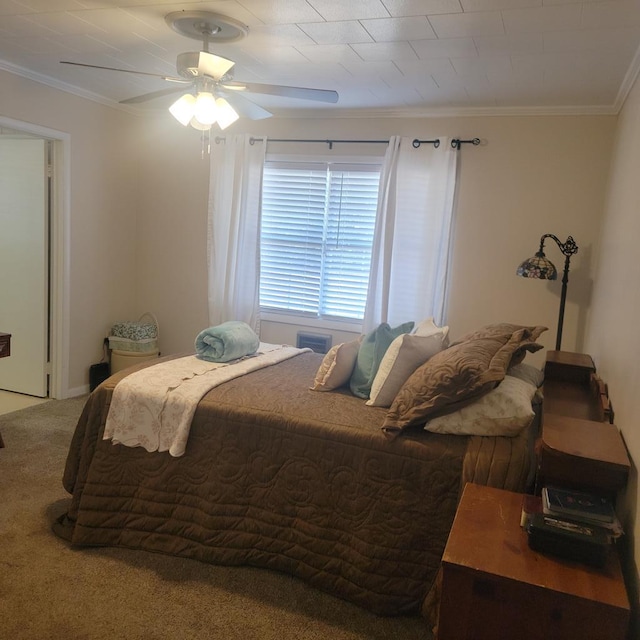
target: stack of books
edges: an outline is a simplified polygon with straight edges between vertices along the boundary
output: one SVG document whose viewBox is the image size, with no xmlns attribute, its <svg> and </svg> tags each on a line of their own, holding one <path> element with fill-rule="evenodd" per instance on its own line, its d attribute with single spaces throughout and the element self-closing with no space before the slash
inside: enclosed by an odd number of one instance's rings
<svg viewBox="0 0 640 640">
<path fill-rule="evenodd" d="M 622 529 L 611 501 L 605 497 L 589 493 L 555 487 L 543 487 L 541 500 L 530 499 L 524 501 L 522 524 L 528 534 L 529 546 L 536 550 L 553 554 L 569 559 L 600 566 L 605 562 L 614 540 L 622 534 Z"/>
<path fill-rule="evenodd" d="M 571 519 L 608 527 L 612 527 L 617 518 L 611 501 L 607 498 L 598 495 L 553 487 L 543 487 L 542 492 L 543 511 L 547 514 L 566 517 Z"/>
</svg>

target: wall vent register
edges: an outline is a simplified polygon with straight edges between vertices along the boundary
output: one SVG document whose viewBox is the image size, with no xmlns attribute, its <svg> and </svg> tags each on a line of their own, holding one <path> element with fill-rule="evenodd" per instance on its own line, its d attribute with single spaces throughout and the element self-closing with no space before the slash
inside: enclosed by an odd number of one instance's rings
<svg viewBox="0 0 640 640">
<path fill-rule="evenodd" d="M 327 334 L 315 334 L 303 332 L 297 332 L 297 342 L 296 344 L 297 348 L 309 348 L 318 353 L 326 353 L 331 348 L 332 342 L 332 336 Z"/>
</svg>

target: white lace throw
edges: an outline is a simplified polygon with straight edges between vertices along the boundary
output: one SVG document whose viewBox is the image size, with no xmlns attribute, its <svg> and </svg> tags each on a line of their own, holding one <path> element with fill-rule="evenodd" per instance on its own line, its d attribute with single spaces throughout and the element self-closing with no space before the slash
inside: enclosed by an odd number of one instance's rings
<svg viewBox="0 0 640 640">
<path fill-rule="evenodd" d="M 200 400 L 211 389 L 232 379 L 285 360 L 309 350 L 283 345 L 261 343 L 256 354 L 228 363 L 215 363 L 204 361 L 192 355 L 157 364 L 126 376 L 115 387 L 106 421 L 103 439 L 131 447 L 142 446 L 148 451 L 166 451 L 177 457 L 184 454 L 193 416 Z"/>
</svg>

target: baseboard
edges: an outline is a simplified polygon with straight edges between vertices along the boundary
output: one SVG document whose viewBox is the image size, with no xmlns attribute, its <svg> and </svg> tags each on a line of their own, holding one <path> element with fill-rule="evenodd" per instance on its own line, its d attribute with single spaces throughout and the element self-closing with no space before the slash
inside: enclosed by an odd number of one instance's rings
<svg viewBox="0 0 640 640">
<path fill-rule="evenodd" d="M 70 389 L 68 389 L 64 399 L 68 399 L 80 396 L 90 394 L 90 389 L 89 384 L 87 384 L 82 386 Z"/>
</svg>

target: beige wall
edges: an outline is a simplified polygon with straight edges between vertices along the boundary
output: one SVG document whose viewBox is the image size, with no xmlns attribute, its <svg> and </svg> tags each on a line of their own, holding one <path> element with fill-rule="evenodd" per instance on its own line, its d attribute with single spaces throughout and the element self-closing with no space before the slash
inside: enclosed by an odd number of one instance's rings
<svg viewBox="0 0 640 640">
<path fill-rule="evenodd" d="M 586 348 L 594 357 L 600 374 L 608 384 L 615 414 L 615 421 L 622 433 L 634 464 L 624 504 L 624 527 L 630 535 L 628 539 L 633 576 L 637 580 L 637 560 L 640 555 L 640 522 L 638 518 L 640 503 L 637 465 L 640 458 L 640 430 L 637 423 L 640 412 L 640 334 L 635 322 L 640 313 L 640 266 L 636 253 L 639 249 L 640 229 L 640 183 L 638 171 L 640 164 L 640 82 L 637 81 L 620 115 L 611 169 L 611 180 L 601 232 L 600 246 Z"/>
<path fill-rule="evenodd" d="M 70 265 L 69 316 L 66 320 L 70 337 L 69 376 L 63 387 L 82 392 L 88 386 L 88 366 L 101 358 L 102 340 L 111 324 L 117 319 L 127 318 L 135 307 L 135 243 L 137 202 L 136 175 L 138 160 L 135 142 L 137 119 L 127 114 L 11 74 L 0 71 L 1 102 L 0 116 L 68 134 L 70 142 L 70 241 L 67 249 Z"/>
<path fill-rule="evenodd" d="M 560 284 L 517 279 L 516 264 L 536 251 L 541 234 L 573 235 L 581 250 L 572 260 L 563 349 L 590 352 L 610 389 L 618 423 L 633 459 L 640 458 L 640 432 L 634 424 L 640 369 L 635 318 L 640 310 L 639 269 L 634 258 L 639 234 L 640 88 L 637 84 L 621 115 L 614 149 L 616 117 L 490 117 L 414 119 L 273 120 L 235 125 L 235 130 L 276 137 L 381 139 L 395 134 L 423 138 L 441 135 L 482 138 L 482 146 L 463 148 L 453 254 L 453 269 L 448 321 L 453 337 L 490 321 L 546 324 L 551 329 L 542 338 L 546 348 L 554 348 Z M 208 167 L 197 132 L 179 127 L 165 114 L 142 119 L 0 71 L 0 116 L 65 132 L 71 139 L 70 266 L 70 361 L 68 389 L 86 390 L 89 365 L 100 358 L 102 338 L 113 322 L 152 310 L 159 318 L 163 353 L 191 351 L 196 333 L 207 325 L 206 250 Z M 633 548 L 639 545 L 637 476 L 635 468 L 626 501 L 625 521 Z M 264 339 L 293 342 L 297 327 L 266 325 Z M 562 256 L 552 243 L 546 255 L 561 268 Z M 371 152 L 371 147 L 336 147 L 336 153 Z M 607 181 L 613 152 L 613 176 L 607 200 Z M 280 145 L 280 150 L 294 151 L 296 146 Z M 346 336 L 337 332 L 334 343 Z"/>
<path fill-rule="evenodd" d="M 99 358 L 101 339 L 114 321 L 133 318 L 150 309 L 159 318 L 163 353 L 191 351 L 196 333 L 207 324 L 206 265 L 206 209 L 209 167 L 197 132 L 179 126 L 163 112 L 154 112 L 145 120 L 4 72 L 0 72 L 3 97 L 0 115 L 65 132 L 71 138 L 70 350 L 69 389 L 81 389 L 88 381 L 88 366 Z M 551 329 L 542 337 L 546 348 L 554 345 L 560 284 L 521 280 L 513 274 L 518 263 L 536 251 L 540 234 L 554 233 L 564 240 L 571 233 L 581 248 L 572 261 L 563 348 L 582 351 L 594 273 L 593 248 L 597 238 L 615 122 L 614 117 L 558 117 L 401 118 L 308 120 L 274 119 L 258 122 L 239 121 L 234 130 L 281 138 L 384 139 L 396 134 L 425 139 L 438 135 L 482 138 L 481 147 L 463 147 L 457 216 L 454 234 L 452 284 L 448 319 L 453 337 L 486 322 L 503 321 L 546 324 Z M 293 342 L 298 326 L 265 324 L 263 339 Z M 384 145 L 335 145 L 333 154 L 383 153 Z M 269 151 L 303 151 L 298 145 L 270 145 Z M 563 258 L 553 244 L 547 253 L 560 267 Z M 349 336 L 343 332 L 335 332 L 334 343 Z M 326 144 L 312 147 L 327 152 Z"/>
<path fill-rule="evenodd" d="M 277 138 L 385 139 L 394 134 L 423 138 L 441 135 L 482 138 L 482 145 L 463 147 L 462 153 L 451 292 L 448 319 L 454 337 L 485 323 L 500 321 L 543 324 L 550 328 L 542 340 L 546 348 L 554 347 L 559 304 L 560 282 L 527 281 L 514 275 L 518 263 L 536 253 L 542 233 L 555 233 L 562 241 L 572 234 L 581 249 L 572 261 L 563 343 L 565 350 L 582 350 L 594 274 L 593 249 L 598 237 L 615 123 L 615 117 L 491 117 L 438 119 L 270 120 L 242 125 L 250 132 Z M 141 174 L 140 238 L 138 244 L 139 310 L 152 309 L 160 317 L 163 351 L 167 354 L 191 349 L 196 332 L 207 324 L 206 281 L 206 197 L 208 171 L 196 132 L 180 128 L 164 117 L 147 124 L 146 151 Z M 263 324 L 263 340 L 294 342 L 298 326 Z M 333 153 L 373 153 L 372 145 L 335 145 Z M 564 258 L 553 242 L 547 246 L 547 255 L 561 269 Z M 268 151 L 303 151 L 302 146 L 273 144 Z M 344 333 L 335 333 L 334 343 L 345 338 Z M 326 153 L 326 144 L 313 147 Z"/>
<path fill-rule="evenodd" d="M 163 354 L 192 352 L 196 334 L 208 324 L 206 243 L 209 172 L 208 159 L 203 159 L 198 131 L 184 129 L 170 117 L 151 120 L 144 128 L 143 151 L 140 166 L 138 232 L 138 241 L 136 245 L 137 313 L 151 311 L 157 316 L 160 329 L 160 347 Z"/>
</svg>

